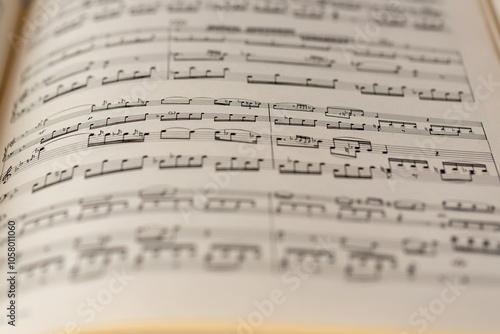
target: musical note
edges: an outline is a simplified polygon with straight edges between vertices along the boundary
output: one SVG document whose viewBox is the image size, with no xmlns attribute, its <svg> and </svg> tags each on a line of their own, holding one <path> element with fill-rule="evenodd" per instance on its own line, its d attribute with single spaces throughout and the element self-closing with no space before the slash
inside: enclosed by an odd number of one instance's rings
<svg viewBox="0 0 500 334">
<path fill-rule="evenodd" d="M 500 256 L 500 241 L 493 241 L 487 238 L 470 237 L 468 238 L 452 236 L 451 243 L 454 250 L 458 252 L 462 252 L 466 253 L 477 254 L 489 255 Z"/>
<path fill-rule="evenodd" d="M 436 256 L 437 252 L 437 248 L 438 244 L 437 241 L 425 241 L 412 238 L 406 238 L 402 240 L 402 245 L 403 251 L 407 254 L 411 255 L 428 256 Z"/>
<path fill-rule="evenodd" d="M 34 193 L 41 190 L 60 183 L 68 181 L 72 179 L 75 171 L 78 168 L 78 164 L 69 169 L 47 173 L 43 179 L 42 183 L 38 182 L 34 183 L 32 187 L 32 192 Z"/>
<path fill-rule="evenodd" d="M 284 252 L 281 262 L 281 267 L 284 269 L 292 268 L 297 265 L 304 266 L 305 262 L 309 261 L 315 264 L 314 267 L 316 273 L 320 272 L 333 264 L 334 264 L 335 258 L 333 251 L 325 249 L 320 249 L 301 247 L 287 247 Z"/>
<path fill-rule="evenodd" d="M 393 270 L 397 268 L 398 263 L 394 255 L 386 254 L 381 254 L 370 251 L 351 251 L 349 255 L 350 261 L 346 266 L 344 271 L 347 279 L 357 281 L 375 281 L 380 280 L 384 272 L 384 271 Z"/>
<path fill-rule="evenodd" d="M 371 141 L 361 140 L 349 139 L 337 138 L 333 138 L 333 146 L 330 147 L 330 154 L 335 155 L 357 158 L 358 152 L 359 154 L 362 150 L 369 152 L 373 151 Z"/>
<path fill-rule="evenodd" d="M 71 278 L 76 281 L 83 281 L 98 277 L 104 274 L 110 265 L 111 266 L 114 262 L 119 263 L 125 261 L 127 258 L 127 248 L 123 246 L 107 246 L 96 247 L 78 247 L 78 258 L 71 270 Z"/>
<path fill-rule="evenodd" d="M 210 246 L 209 250 L 204 259 L 207 269 L 217 271 L 226 271 L 230 270 L 232 271 L 241 269 L 244 264 L 253 260 L 259 260 L 261 256 L 261 250 L 259 246 L 255 245 L 231 244 L 219 243 L 215 243 Z"/>
<path fill-rule="evenodd" d="M 128 201 L 120 200 L 114 200 L 110 197 L 101 197 L 103 198 L 88 199 L 80 201 L 80 211 L 77 217 L 78 220 L 86 220 L 99 218 L 108 216 L 114 211 L 122 211 L 128 209 Z"/>
</svg>

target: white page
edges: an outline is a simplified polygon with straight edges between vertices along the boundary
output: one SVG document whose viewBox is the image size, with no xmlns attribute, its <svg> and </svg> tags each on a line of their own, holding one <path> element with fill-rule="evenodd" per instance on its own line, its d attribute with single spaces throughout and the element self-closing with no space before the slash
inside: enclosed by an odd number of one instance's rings
<svg viewBox="0 0 500 334">
<path fill-rule="evenodd" d="M 0 219 L 4 246 L 8 220 L 16 221 L 18 254 L 17 329 L 2 323 L 2 332 L 39 333 L 128 324 L 222 323 L 229 333 L 259 332 L 276 325 L 323 327 L 333 329 L 404 332 L 437 331 L 493 332 L 499 328 L 500 239 L 498 153 L 500 144 L 495 116 L 496 86 L 484 83 L 500 79 L 496 57 L 477 3 L 464 1 L 390 2 L 390 13 L 380 1 L 343 2 L 307 7 L 298 2 L 252 2 L 82 1 L 48 2 L 40 8 L 59 9 L 38 31 L 25 52 L 9 106 L 16 105 L 4 118 L 2 140 L 6 152 L 0 189 Z"/>
</svg>

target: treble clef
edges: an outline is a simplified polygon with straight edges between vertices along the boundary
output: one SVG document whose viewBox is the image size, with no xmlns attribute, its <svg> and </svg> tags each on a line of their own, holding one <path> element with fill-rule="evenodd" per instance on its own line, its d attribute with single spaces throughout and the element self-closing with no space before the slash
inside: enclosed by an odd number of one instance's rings
<svg viewBox="0 0 500 334">
<path fill-rule="evenodd" d="M 7 182 L 12 175 L 11 173 L 12 169 L 12 165 L 1 178 L 2 183 L 7 183 Z"/>
</svg>

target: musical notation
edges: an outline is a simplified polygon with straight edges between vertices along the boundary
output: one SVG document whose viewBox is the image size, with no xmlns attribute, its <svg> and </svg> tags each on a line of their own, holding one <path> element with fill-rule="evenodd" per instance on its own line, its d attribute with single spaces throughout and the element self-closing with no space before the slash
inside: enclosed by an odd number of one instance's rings
<svg viewBox="0 0 500 334">
<path fill-rule="evenodd" d="M 58 161 L 75 149 L 81 152 L 104 150 L 111 146 L 148 145 L 156 143 L 168 148 L 170 155 L 155 154 L 98 160 L 84 164 L 66 164 L 61 168 L 45 170 L 40 177 L 24 181 L 11 191 L 2 194 L 0 205 L 4 205 L 10 200 L 25 193 L 36 193 L 74 181 L 127 173 L 164 172 L 183 169 L 212 170 L 216 172 L 269 172 L 298 177 L 324 177 L 331 181 L 394 180 L 417 182 L 471 183 L 497 186 L 499 176 L 481 124 L 473 121 L 455 121 L 382 113 L 348 107 L 323 107 L 300 103 L 273 103 L 242 99 L 222 99 L 173 97 L 159 100 L 107 102 L 92 105 L 74 113 L 70 118 L 79 120 L 70 126 L 66 116 L 45 121 L 13 140 L 5 150 L 4 161 L 9 166 L 0 177 L 5 185 L 27 170 L 49 161 Z M 195 149 L 200 145 L 208 145 L 226 150 L 226 154 L 182 154 L 183 149 L 171 149 L 173 143 Z M 415 136 L 445 137 L 449 144 L 442 147 L 422 148 L 415 145 Z M 407 145 L 397 145 L 377 139 L 384 134 L 408 136 Z M 241 154 L 243 145 L 256 146 L 258 151 L 250 157 Z M 262 131 L 258 123 L 269 123 L 271 132 L 256 132 L 255 127 Z M 316 156 L 307 158 L 301 155 L 307 151 L 314 151 Z M 310 130 L 323 131 L 324 136 L 316 137 Z M 472 142 L 469 150 L 465 148 L 463 140 Z M 123 111 L 128 113 L 124 116 L 112 116 Z M 476 151 L 482 141 L 484 151 Z M 357 210 L 356 215 L 372 214 Z M 166 108 L 170 108 L 169 112 L 154 112 Z M 200 128 L 193 124 L 204 124 Z"/>
<path fill-rule="evenodd" d="M 7 159 L 37 144 L 44 144 L 50 141 L 75 132 L 99 129 L 119 125 L 126 125 L 130 123 L 158 121 L 162 122 L 183 121 L 212 121 L 216 123 L 231 123 L 246 124 L 261 122 L 266 122 L 281 126 L 325 128 L 332 130 L 347 130 L 373 132 L 382 132 L 415 135 L 446 136 L 478 140 L 485 140 L 484 131 L 479 122 L 463 121 L 459 122 L 442 119 L 435 119 L 424 117 L 406 116 L 366 111 L 348 107 L 327 107 L 311 106 L 299 103 L 270 103 L 241 99 L 179 98 L 144 101 L 140 99 L 136 101 L 122 101 L 115 103 L 105 101 L 100 105 L 92 105 L 74 113 L 72 117 L 87 116 L 91 119 L 84 121 L 45 134 L 47 127 L 61 123 L 66 122 L 66 118 L 50 120 L 45 120 L 35 127 L 27 131 L 23 135 L 13 139 L 10 146 L 18 145 L 20 141 L 37 132 L 43 135 L 25 144 L 20 148 L 15 148 L 3 158 Z M 118 117 L 109 117 L 101 119 L 95 119 L 92 113 L 112 111 L 121 112 L 127 109 L 136 109 L 139 113 Z M 217 110 L 210 112 L 195 112 L 190 109 L 185 112 L 179 110 L 189 106 L 216 106 Z M 151 108 L 161 108 L 166 106 L 173 106 L 180 111 L 173 111 L 156 113 L 150 112 Z M 219 109 L 225 107 L 237 108 L 229 112 Z M 296 117 L 294 111 L 306 113 Z M 140 113 L 141 107 L 149 111 Z M 435 150 L 435 155 L 439 156 L 439 150 Z"/>
<path fill-rule="evenodd" d="M 24 69 L 18 97 L 12 108 L 12 122 L 54 100 L 72 95 L 82 90 L 132 80 L 227 80 L 255 84 L 280 85 L 341 90 L 374 96 L 414 98 L 423 101 L 457 102 L 474 101 L 474 93 L 469 84 L 460 52 L 456 50 L 401 43 L 384 37 L 367 40 L 349 36 L 301 31 L 294 28 L 230 24 L 187 25 L 187 23 L 118 30 L 107 33 L 102 33 L 64 43 L 47 54 L 38 53 L 38 58 Z M 285 18 L 295 28 L 297 22 L 308 18 L 318 20 L 328 8 L 340 7 L 334 10 L 335 23 L 357 24 L 365 22 L 385 27 L 422 30 L 427 32 L 445 30 L 445 18 L 439 12 L 420 5 L 401 5 L 401 12 L 393 13 L 390 20 L 382 13 L 391 12 L 396 8 L 381 8 L 374 4 L 362 6 L 360 10 L 369 12 L 352 18 L 353 10 L 336 3 L 315 2 L 292 9 L 295 4 L 285 4 Z M 175 13 L 192 13 L 196 16 L 199 11 L 224 11 L 233 6 L 226 4 L 163 4 L 136 5 L 125 1 L 116 7 L 112 5 L 101 8 L 89 5 L 80 10 L 91 11 L 89 15 L 68 11 L 68 18 L 59 17 L 61 22 L 32 42 L 33 49 L 54 35 L 60 37 L 80 31 L 91 21 L 110 23 L 129 14 L 131 20 L 151 15 L 153 20 L 176 7 Z M 106 50 L 127 50 L 131 47 L 143 47 L 147 50 L 162 48 L 169 51 L 162 57 L 153 52 L 122 57 L 94 58 L 93 54 Z M 235 6 L 244 12 L 254 10 L 257 15 L 279 14 L 269 2 L 254 6 L 249 3 Z M 296 75 L 302 71 L 301 67 L 308 67 L 307 76 Z M 73 61 L 84 57 L 93 59 L 80 62 Z M 349 17 L 342 16 L 341 11 L 349 11 Z M 149 64 L 138 68 L 138 62 Z M 273 66 L 273 74 L 268 71 L 269 66 Z M 286 57 L 281 49 L 289 51 Z"/>
<path fill-rule="evenodd" d="M 69 289 L 97 283 L 118 268 L 143 278 L 161 273 L 206 277 L 241 276 L 261 273 L 273 280 L 304 266 L 319 288 L 370 286 L 396 283 L 401 287 L 430 286 L 453 280 L 472 287 L 499 286 L 497 263 L 500 255 L 500 213 L 497 201 L 500 181 L 494 144 L 469 79 L 473 77 L 452 25 L 453 20 L 441 1 L 405 1 L 389 8 L 379 1 L 218 1 L 138 1 L 71 1 L 28 42 L 29 57 L 21 62 L 12 101 L 9 142 L 1 142 L 4 153 L 0 175 L 0 245 L 5 245 L 9 219 L 17 223 L 20 243 L 19 272 L 22 291 L 68 282 Z M 369 25 L 379 31 L 374 35 L 355 29 Z"/>
<path fill-rule="evenodd" d="M 299 160 L 272 160 L 261 158 L 248 159 L 238 157 L 171 155 L 169 156 L 147 156 L 114 160 L 104 160 L 100 162 L 81 165 L 75 165 L 66 169 L 49 172 L 42 177 L 19 184 L 13 191 L 5 193 L 0 197 L 0 206 L 5 205 L 7 201 L 26 192 L 34 194 L 44 190 L 82 177 L 87 180 L 112 174 L 119 174 L 127 172 L 145 172 L 155 168 L 159 171 L 208 168 L 212 167 L 215 172 L 253 172 L 276 171 L 281 175 L 312 176 L 322 175 L 333 180 L 342 179 L 357 180 L 399 180 L 429 182 L 472 182 L 491 186 L 498 183 L 498 176 L 491 175 L 485 164 L 460 164 L 448 162 L 443 162 L 441 168 L 437 167 L 429 168 L 428 161 L 389 158 L 386 166 L 372 166 L 354 165 L 350 163 L 337 164 Z"/>
<path fill-rule="evenodd" d="M 284 271 L 296 264 L 308 261 L 318 263 L 314 275 L 328 275 L 355 282 L 373 282 L 396 279 L 412 283 L 422 280 L 438 282 L 445 273 L 436 271 L 431 264 L 441 257 L 482 256 L 486 259 L 500 255 L 498 241 L 489 232 L 500 232 L 500 222 L 496 222 L 496 230 L 486 229 L 479 230 L 473 226 L 454 224 L 454 211 L 449 205 L 472 208 L 489 207 L 489 211 L 476 210 L 476 219 L 494 219 L 499 217 L 498 208 L 486 203 L 450 200 L 443 203 L 391 200 L 371 197 L 355 198 L 344 196 L 314 196 L 297 193 L 233 192 L 207 193 L 204 204 L 196 205 L 196 190 L 157 186 L 135 192 L 103 194 L 98 198 L 83 198 L 62 202 L 16 218 L 20 225 L 20 239 L 70 224 L 91 224 L 97 219 L 111 219 L 115 216 L 124 217 L 142 216 L 161 211 L 178 218 L 181 212 L 191 212 L 191 217 L 196 222 L 196 211 L 201 218 L 208 214 L 217 216 L 244 211 L 255 219 L 270 211 L 276 224 L 274 228 L 245 225 L 237 227 L 231 224 L 226 227 L 206 227 L 194 225 L 180 225 L 176 223 L 134 224 L 118 233 L 80 236 L 71 241 L 63 239 L 42 251 L 33 246 L 22 253 L 24 284 L 45 284 L 65 278 L 77 283 L 98 278 L 105 274 L 110 266 L 125 266 L 131 270 L 205 270 L 209 272 L 261 270 Z M 317 234 L 314 229 L 308 232 L 287 227 L 281 223 L 295 218 L 305 224 L 302 217 L 316 217 L 319 223 L 331 225 L 333 216 L 338 219 L 334 226 L 359 226 L 361 222 L 372 224 L 383 231 L 388 224 L 403 230 L 407 225 L 419 229 L 435 228 L 434 238 L 409 236 L 401 238 L 394 236 L 373 237 L 349 235 L 342 231 Z M 469 284 L 496 284 L 500 282 L 492 276 L 466 275 Z M 278 251 L 272 255 L 266 245 L 270 241 Z M 245 236 L 241 238 L 241 229 L 249 229 Z M 66 256 L 67 251 L 74 252 L 75 256 Z M 453 265 L 444 271 L 454 272 Z M 449 214 L 449 223 L 442 222 Z"/>
</svg>

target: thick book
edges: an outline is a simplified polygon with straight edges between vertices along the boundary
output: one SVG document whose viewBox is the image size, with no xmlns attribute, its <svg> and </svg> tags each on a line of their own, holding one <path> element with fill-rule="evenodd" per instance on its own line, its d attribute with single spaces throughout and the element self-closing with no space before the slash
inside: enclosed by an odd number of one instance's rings
<svg viewBox="0 0 500 334">
<path fill-rule="evenodd" d="M 176 333 L 261 334 L 333 333 L 337 334 L 500 333 L 500 30 L 494 2 L 465 0 L 70 0 L 0 1 L 1 86 L 0 147 L 3 153 L 0 174 L 0 282 L 1 333 L 44 334 L 172 334 Z"/>
</svg>

